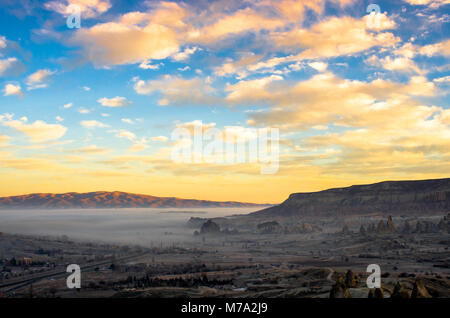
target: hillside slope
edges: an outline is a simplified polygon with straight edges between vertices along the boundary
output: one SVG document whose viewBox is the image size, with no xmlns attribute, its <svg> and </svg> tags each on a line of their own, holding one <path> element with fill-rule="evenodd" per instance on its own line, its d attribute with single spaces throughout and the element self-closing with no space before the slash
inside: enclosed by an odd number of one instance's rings
<svg viewBox="0 0 450 318">
<path fill-rule="evenodd" d="M 430 214 L 450 211 L 450 178 L 441 179 L 410 181 L 388 181 L 366 185 L 358 185 L 342 188 L 336 188 L 317 192 L 292 194 L 282 204 L 249 214 L 253 216 L 269 217 L 284 216 L 288 217 L 297 216 L 336 216 L 378 213 L 393 215 Z"/>
<path fill-rule="evenodd" d="M 171 197 L 159 197 L 121 192 L 100 192 L 78 193 L 73 192 L 61 194 L 33 194 L 5 197 L 0 197 L 0 209 L 27 208 L 128 208 L 167 208 L 171 207 L 178 208 L 219 207 L 253 207 L 264 206 L 259 204 L 235 202 L 229 201 L 223 202 L 200 200 L 182 199 Z"/>
</svg>

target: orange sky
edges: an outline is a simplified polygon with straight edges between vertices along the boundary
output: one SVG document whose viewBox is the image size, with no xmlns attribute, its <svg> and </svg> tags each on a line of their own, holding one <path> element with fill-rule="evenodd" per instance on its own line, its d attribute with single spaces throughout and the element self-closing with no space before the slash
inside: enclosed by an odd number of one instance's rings
<svg viewBox="0 0 450 318">
<path fill-rule="evenodd" d="M 221 0 L 202 2 L 152 1 L 138 6 L 124 1 L 119 8 L 114 0 L 63 0 L 28 4 L 25 20 L 17 16 L 20 3 L 8 2 L 0 6 L 7 19 L 0 22 L 0 196 L 42 192 L 123 191 L 150 195 L 225 201 L 229 200 L 262 203 L 280 203 L 292 193 L 383 181 L 439 178 L 450 177 L 450 147 L 449 70 L 450 40 L 446 32 L 448 16 L 445 0 L 421 1 L 377 1 L 381 13 L 367 13 L 367 2 L 352 0 L 287 0 L 243 1 Z M 256 128 L 279 129 L 278 145 L 269 146 L 279 151 L 279 168 L 272 174 L 261 174 L 261 161 L 251 162 L 249 149 L 244 163 L 223 164 L 219 160 L 223 154 L 220 150 L 198 163 L 176 163 L 171 153 L 179 145 L 193 146 L 190 138 L 172 138 L 177 130 L 208 132 L 219 131 L 217 140 L 225 146 L 242 137 L 244 143 L 256 139 L 249 131 Z M 66 26 L 69 4 L 78 4 L 82 21 L 80 29 Z"/>
</svg>

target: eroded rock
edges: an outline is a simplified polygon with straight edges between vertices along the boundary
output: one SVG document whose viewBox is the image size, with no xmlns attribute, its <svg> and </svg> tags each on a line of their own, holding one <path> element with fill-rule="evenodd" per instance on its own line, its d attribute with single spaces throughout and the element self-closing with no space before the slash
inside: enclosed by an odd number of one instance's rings
<svg viewBox="0 0 450 318">
<path fill-rule="evenodd" d="M 368 294 L 368 298 L 384 298 L 384 294 L 382 288 L 373 288 L 371 289 L 370 289 Z"/>
<path fill-rule="evenodd" d="M 416 278 L 411 295 L 411 298 L 431 298 L 431 296 L 426 288 L 424 283 L 423 283 L 422 279 L 418 278 Z"/>
<path fill-rule="evenodd" d="M 399 282 L 398 281 L 394 288 L 391 298 L 404 299 L 412 298 L 411 297 L 410 292 Z"/>
<path fill-rule="evenodd" d="M 330 292 L 330 298 L 351 298 L 351 295 L 349 291 L 346 286 L 344 279 L 342 277 L 338 277 Z"/>
<path fill-rule="evenodd" d="M 219 234 L 220 232 L 220 227 L 216 223 L 211 220 L 207 220 L 202 226 L 200 230 L 200 234 Z"/>
</svg>

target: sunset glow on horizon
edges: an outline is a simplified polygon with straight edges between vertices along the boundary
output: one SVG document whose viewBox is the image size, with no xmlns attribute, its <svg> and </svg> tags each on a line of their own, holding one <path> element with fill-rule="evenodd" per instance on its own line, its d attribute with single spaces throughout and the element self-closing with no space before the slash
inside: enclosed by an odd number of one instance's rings
<svg viewBox="0 0 450 318">
<path fill-rule="evenodd" d="M 449 2 L 445 0 L 412 0 L 376 1 L 381 10 L 376 16 L 366 10 L 371 2 L 354 0 L 158 1 L 131 2 L 110 0 L 50 0 L 46 1 L 3 1 L 0 5 L 0 196 L 42 193 L 117 191 L 177 198 L 264 203 L 281 203 L 292 193 L 392 180 L 450 178 L 450 118 L 449 95 L 450 73 Z M 223 134 L 221 141 L 227 145 L 229 136 L 248 138 L 249 129 L 275 128 L 279 130 L 279 168 L 273 174 L 262 174 L 259 162 L 173 162 L 172 150 L 181 141 L 172 139 L 175 128 L 193 131 L 197 127 L 202 133 L 214 128 Z M 69 28 L 67 22 L 75 7 L 80 9 L 80 27 Z"/>
</svg>

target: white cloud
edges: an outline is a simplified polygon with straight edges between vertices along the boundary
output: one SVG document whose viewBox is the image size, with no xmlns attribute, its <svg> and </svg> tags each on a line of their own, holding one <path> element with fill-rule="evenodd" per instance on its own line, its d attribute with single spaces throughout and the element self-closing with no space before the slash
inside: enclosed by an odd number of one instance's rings
<svg viewBox="0 0 450 318">
<path fill-rule="evenodd" d="M 323 62 L 311 62 L 307 64 L 309 65 L 309 66 L 320 72 L 323 72 L 327 69 L 328 65 L 327 63 Z"/>
<path fill-rule="evenodd" d="M 109 107 L 122 107 L 127 106 L 131 104 L 131 102 L 129 101 L 124 97 L 117 96 L 113 98 L 108 98 L 104 97 L 97 100 L 102 106 Z"/>
<path fill-rule="evenodd" d="M 141 151 L 149 147 L 144 143 L 140 142 L 137 142 L 133 144 L 129 149 L 129 151 L 136 152 Z"/>
<path fill-rule="evenodd" d="M 157 141 L 164 142 L 168 141 L 168 137 L 164 136 L 154 136 L 156 137 L 152 137 L 151 140 L 153 141 Z"/>
<path fill-rule="evenodd" d="M 84 51 L 85 57 L 91 61 L 97 66 L 105 66 L 123 64 L 141 63 L 145 61 L 152 60 L 163 59 L 171 56 L 179 51 L 179 42 L 181 39 L 175 28 L 184 26 L 182 20 L 185 15 L 185 11 L 181 5 L 173 2 L 160 2 L 151 13 L 134 12 L 130 12 L 123 15 L 111 22 L 99 23 L 89 28 L 82 28 L 78 29 L 70 41 L 77 45 L 81 45 Z"/>
<path fill-rule="evenodd" d="M 278 17 L 270 17 L 252 8 L 248 7 L 231 13 L 232 14 L 224 14 L 216 19 L 213 24 L 203 26 L 188 33 L 189 38 L 192 42 L 209 44 L 213 44 L 223 40 L 229 37 L 251 32 L 256 33 L 265 30 L 274 30 L 279 27 L 282 27 L 286 22 L 285 20 Z"/>
<path fill-rule="evenodd" d="M 64 105 L 63 104 L 63 108 L 67 109 L 68 108 L 72 107 L 73 105 L 73 103 L 68 103 Z"/>
<path fill-rule="evenodd" d="M 128 124 L 134 124 L 134 121 L 132 119 L 126 118 L 122 118 L 121 121 Z"/>
<path fill-rule="evenodd" d="M 133 133 L 129 131 L 125 130 L 120 130 L 116 135 L 116 137 L 120 138 L 124 138 L 129 140 L 132 141 L 136 139 L 136 135 Z"/>
<path fill-rule="evenodd" d="M 241 58 L 235 61 L 229 57 L 225 63 L 220 66 L 215 68 L 215 74 L 219 76 L 227 76 L 233 74 L 237 74 L 237 77 L 240 78 L 246 77 L 248 72 L 248 67 L 258 64 L 258 63 L 262 56 L 260 55 L 256 55 L 251 52 L 247 53 L 243 53 Z M 271 67 L 269 64 L 267 67 Z"/>
<path fill-rule="evenodd" d="M 89 109 L 83 108 L 79 108 L 78 111 L 80 114 L 89 114 L 91 111 Z"/>
<path fill-rule="evenodd" d="M 433 8 L 436 8 L 442 5 L 446 4 L 450 4 L 450 0 L 402 0 L 404 1 L 411 5 L 428 5 Z"/>
<path fill-rule="evenodd" d="M 50 76 L 56 72 L 52 71 L 51 71 L 47 69 L 41 69 L 32 74 L 28 76 L 26 80 L 27 88 L 29 90 L 40 88 L 44 88 L 48 86 L 47 82 Z"/>
<path fill-rule="evenodd" d="M 21 87 L 18 83 L 17 85 L 9 83 L 10 84 L 6 84 L 4 90 L 4 96 L 8 96 L 12 95 L 23 96 L 23 93 L 21 89 Z"/>
<path fill-rule="evenodd" d="M 189 56 L 196 52 L 196 51 L 200 49 L 197 47 L 194 47 L 190 48 L 186 48 L 184 51 L 176 53 L 171 57 L 176 61 L 183 61 L 189 58 Z"/>
<path fill-rule="evenodd" d="M 435 107 L 421 107 L 412 97 L 419 96 L 434 96 L 436 92 L 435 85 L 422 76 L 413 76 L 408 83 L 399 83 L 377 79 L 370 82 L 366 82 L 355 80 L 342 79 L 331 73 L 327 72 L 318 74 L 307 80 L 298 82 L 294 84 L 279 83 L 276 87 L 265 87 L 261 90 L 240 89 L 239 103 L 264 101 L 272 106 L 271 110 L 258 113 L 250 113 L 248 125 L 265 126 L 277 126 L 281 129 L 306 129 L 312 126 L 335 124 L 347 127 L 367 127 L 371 125 L 379 127 L 385 126 L 392 123 L 385 118 L 396 118 L 396 125 L 399 125 L 400 115 L 402 122 L 413 121 L 415 116 L 425 114 L 425 119 Z M 331 100 L 333 107 L 329 107 Z"/>
<path fill-rule="evenodd" d="M 48 124 L 44 121 L 38 120 L 30 124 L 26 124 L 27 120 L 23 117 L 22 120 L 13 120 L 11 116 L 6 116 L 5 118 L 1 118 L 0 120 L 4 126 L 10 127 L 15 129 L 25 134 L 33 142 L 43 142 L 58 139 L 62 137 L 66 132 L 67 128 L 59 124 Z"/>
<path fill-rule="evenodd" d="M 134 152 L 142 151 L 143 150 L 147 148 L 148 148 L 147 142 L 148 142 L 147 138 L 143 137 L 144 138 L 138 139 L 137 137 L 134 133 L 127 130 L 122 129 L 118 131 L 117 130 L 115 135 L 117 138 L 121 138 L 126 139 L 133 143 L 133 145 L 127 150 Z"/>
<path fill-rule="evenodd" d="M 50 1 L 44 4 L 44 7 L 48 10 L 54 11 L 65 16 L 70 15 L 74 10 L 72 6 L 76 5 L 80 9 L 82 18 L 91 18 L 96 17 L 101 14 L 107 11 L 111 7 L 110 0 L 66 0 L 64 1 Z"/>
<path fill-rule="evenodd" d="M 139 68 L 144 69 L 156 70 L 159 69 L 160 65 L 161 64 L 150 64 L 150 61 L 143 61 L 139 66 Z"/>
<path fill-rule="evenodd" d="M 304 28 L 297 28 L 283 32 L 274 32 L 271 34 L 272 44 L 276 47 L 288 49 L 303 49 L 302 53 L 289 55 L 284 57 L 277 57 L 251 65 L 247 66 L 248 70 L 255 71 L 262 68 L 272 68 L 284 63 L 296 62 L 309 59 L 323 58 L 358 54 L 376 46 L 385 47 L 392 47 L 401 39 L 396 37 L 391 32 L 373 32 L 366 21 L 367 17 L 360 19 L 345 17 L 331 17 L 317 23 L 308 29 Z M 376 31 L 395 28 L 395 23 L 384 14 L 379 14 L 380 27 Z"/>
<path fill-rule="evenodd" d="M 200 120 L 193 120 L 195 121 L 180 123 L 176 124 L 176 127 L 179 128 L 184 128 L 188 130 L 192 133 L 194 132 L 196 128 L 201 128 L 203 132 L 211 128 L 214 128 L 216 125 L 217 124 L 213 122 L 209 123 L 204 123 Z"/>
<path fill-rule="evenodd" d="M 211 104 L 217 101 L 217 98 L 213 95 L 214 90 L 211 86 L 207 84 L 205 80 L 198 78 L 185 79 L 180 77 L 165 75 L 161 79 L 144 81 L 145 80 L 139 80 L 134 84 L 134 89 L 138 94 L 147 95 L 157 92 L 161 93 L 162 97 L 158 100 L 158 105 L 162 106 L 173 105 L 186 105 L 187 102 L 201 104 Z"/>
<path fill-rule="evenodd" d="M 434 82 L 439 83 L 450 83 L 450 76 L 446 76 L 442 77 L 433 79 Z"/>
<path fill-rule="evenodd" d="M 57 115 L 55 119 L 59 122 L 65 121 L 64 120 L 62 117 L 58 116 Z"/>
<path fill-rule="evenodd" d="M 0 48 L 6 48 L 7 44 L 7 40 L 6 40 L 5 36 L 0 36 Z"/>
<path fill-rule="evenodd" d="M 432 44 L 426 45 L 422 47 L 419 49 L 419 53 L 423 55 L 430 56 L 428 57 L 439 55 L 446 56 L 450 56 L 450 39 L 444 41 Z"/>
<path fill-rule="evenodd" d="M 81 121 L 81 125 L 87 128 L 102 128 L 109 127 L 109 125 L 102 123 L 96 120 L 84 120 L 86 121 Z"/>
<path fill-rule="evenodd" d="M 19 64 L 19 62 L 17 58 L 13 57 L 11 57 L 4 59 L 0 59 L 0 76 L 2 76 L 13 68 Z"/>
<path fill-rule="evenodd" d="M 8 145 L 9 140 L 12 138 L 6 135 L 0 135 L 0 148 Z M 1 115 L 0 117 L 1 119 Z"/>
<path fill-rule="evenodd" d="M 91 145 L 86 147 L 72 150 L 71 152 L 76 153 L 80 153 L 90 155 L 95 155 L 104 154 L 108 152 L 109 150 L 105 148 L 101 148 L 95 145 Z"/>
<path fill-rule="evenodd" d="M 375 54 L 365 61 L 367 64 L 385 69 L 390 71 L 407 72 L 407 73 L 411 72 L 415 72 L 421 75 L 422 71 L 419 68 L 414 62 L 413 60 L 407 57 L 396 57 L 392 58 L 389 56 L 380 59 Z"/>
<path fill-rule="evenodd" d="M 267 77 L 251 80 L 242 80 L 237 83 L 232 85 L 228 84 L 225 89 L 229 93 L 226 98 L 229 101 L 235 102 L 239 102 L 245 100 L 249 101 L 249 92 L 251 92 L 252 97 L 256 99 L 263 99 L 266 97 L 270 97 L 271 93 L 266 90 L 267 86 L 269 86 L 272 82 L 277 81 L 282 81 L 283 77 L 276 75 L 272 75 Z"/>
</svg>

